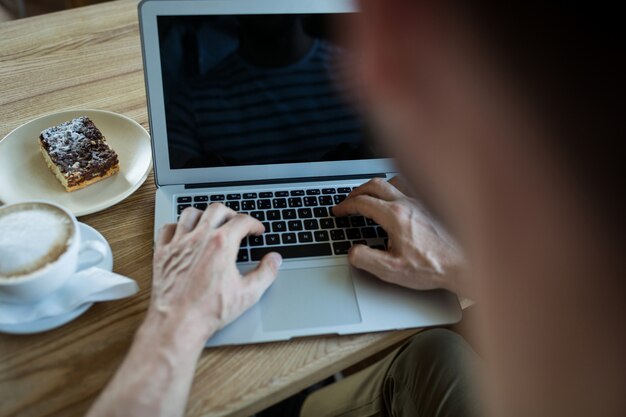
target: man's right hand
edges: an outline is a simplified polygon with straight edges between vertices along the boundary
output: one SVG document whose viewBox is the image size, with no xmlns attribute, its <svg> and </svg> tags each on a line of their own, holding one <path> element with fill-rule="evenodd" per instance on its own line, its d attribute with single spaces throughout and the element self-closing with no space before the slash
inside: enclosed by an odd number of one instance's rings
<svg viewBox="0 0 626 417">
<path fill-rule="evenodd" d="M 278 253 L 268 253 L 255 269 L 242 276 L 236 265 L 237 254 L 242 239 L 249 235 L 259 235 L 265 231 L 261 222 L 247 215 L 239 214 L 219 203 L 213 203 L 203 212 L 193 208 L 184 209 L 178 223 L 164 226 L 157 241 L 154 258 L 152 298 L 148 316 L 168 317 L 176 321 L 185 319 L 193 327 L 204 331 L 206 338 L 238 317 L 258 301 L 277 276 L 282 259 Z"/>
<path fill-rule="evenodd" d="M 336 216 L 361 215 L 374 220 L 389 234 L 388 250 L 384 251 L 370 248 L 364 245 L 354 245 L 349 253 L 349 261 L 355 267 L 369 272 L 385 281 L 410 288 L 422 290 L 443 288 L 459 292 L 458 275 L 463 263 L 463 258 L 459 249 L 440 234 L 434 222 L 415 200 L 410 198 L 389 182 L 376 178 L 357 188 L 340 204 L 332 209 Z"/>
</svg>

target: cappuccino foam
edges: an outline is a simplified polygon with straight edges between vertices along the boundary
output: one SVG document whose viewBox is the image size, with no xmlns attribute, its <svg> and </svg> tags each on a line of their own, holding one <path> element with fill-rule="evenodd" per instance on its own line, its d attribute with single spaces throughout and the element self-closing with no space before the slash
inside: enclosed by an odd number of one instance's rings
<svg viewBox="0 0 626 417">
<path fill-rule="evenodd" d="M 66 213 L 55 207 L 38 203 L 24 203 L 0 209 L 0 278 L 17 278 L 35 271 L 56 260 L 65 252 L 70 242 L 73 230 L 73 223 Z"/>
</svg>

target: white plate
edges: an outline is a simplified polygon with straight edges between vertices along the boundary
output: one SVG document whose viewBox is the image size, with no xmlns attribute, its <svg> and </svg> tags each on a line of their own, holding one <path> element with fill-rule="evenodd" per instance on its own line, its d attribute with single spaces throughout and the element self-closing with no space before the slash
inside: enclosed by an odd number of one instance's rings
<svg viewBox="0 0 626 417">
<path fill-rule="evenodd" d="M 92 303 L 87 303 L 82 305 L 70 312 L 65 314 L 53 317 L 49 317 L 37 320 L 31 322 L 11 325 L 0 324 L 0 332 L 11 334 L 31 334 L 38 333 L 54 329 L 70 322 L 84 313 L 94 304 Z M 83 223 L 79 223 L 81 235 L 81 239 L 86 240 L 96 240 L 102 242 L 108 248 L 107 255 L 99 263 L 93 266 L 110 271 L 113 269 L 113 260 L 111 248 L 106 240 L 98 231 Z M 81 258 L 79 262 L 87 260 Z M 88 255 L 81 255 L 84 257 L 90 256 Z"/>
<path fill-rule="evenodd" d="M 125 199 L 141 186 L 149 174 L 151 167 L 151 150 L 150 137 L 143 127 L 131 119 L 115 113 L 99 110 L 79 110 L 65 111 L 40 117 L 15 129 L 0 141 L 0 201 L 8 204 L 31 200 L 46 200 L 64 206 L 76 216 L 80 216 L 103 210 Z M 120 172 L 111 177 L 74 192 L 67 192 L 47 166 L 39 150 L 39 134 L 45 129 L 83 115 L 89 117 L 101 131 L 109 144 L 118 153 L 120 164 Z"/>
</svg>

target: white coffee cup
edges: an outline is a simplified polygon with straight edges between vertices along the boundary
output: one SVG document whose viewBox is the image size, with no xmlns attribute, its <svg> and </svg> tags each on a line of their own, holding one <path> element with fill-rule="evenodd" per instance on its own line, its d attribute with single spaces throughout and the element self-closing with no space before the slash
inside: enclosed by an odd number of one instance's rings
<svg viewBox="0 0 626 417">
<path fill-rule="evenodd" d="M 40 214 L 46 221 L 47 229 L 41 229 L 42 236 L 50 233 L 50 225 L 62 231 L 58 233 L 60 244 L 55 243 L 54 250 L 49 249 L 51 258 L 38 258 L 32 260 L 35 270 L 26 269 L 24 273 L 15 272 L 11 274 L 0 269 L 0 301 L 4 302 L 19 303 L 40 300 L 58 289 L 78 270 L 90 267 L 102 261 L 107 254 L 108 248 L 100 241 L 89 241 L 81 242 L 80 231 L 76 217 L 63 207 L 49 202 L 41 201 L 34 201 L 8 205 L 0 207 L 0 227 L 4 224 L 4 241 L 11 245 L 11 233 L 15 234 L 16 241 L 37 232 L 36 226 L 24 226 L 28 231 L 22 233 L 20 227 L 12 226 L 20 223 L 14 219 L 27 219 Z M 79 255 L 88 251 L 95 252 L 96 256 L 90 256 L 90 262 L 79 263 Z M 19 251 L 21 247 L 28 248 L 29 242 L 23 242 L 19 249 L 16 243 L 12 248 Z M 48 250 L 41 245 L 36 249 Z M 3 256 L 8 256 L 9 250 Z"/>
</svg>

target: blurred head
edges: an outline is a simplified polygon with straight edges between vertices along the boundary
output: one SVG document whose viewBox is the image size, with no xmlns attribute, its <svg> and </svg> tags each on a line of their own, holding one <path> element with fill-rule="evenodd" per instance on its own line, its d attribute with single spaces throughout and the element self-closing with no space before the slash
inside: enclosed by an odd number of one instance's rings
<svg viewBox="0 0 626 417">
<path fill-rule="evenodd" d="M 619 144 L 625 138 L 622 112 L 626 72 L 623 25 L 617 21 L 620 14 L 606 7 L 559 4 L 560 8 L 526 2 L 518 5 L 507 2 L 472 2 L 462 6 L 412 0 L 366 0 L 361 3 L 363 13 L 352 29 L 349 38 L 356 50 L 357 83 L 388 152 L 397 159 L 400 170 L 464 243 L 471 265 L 471 277 L 482 314 L 480 331 L 486 343 L 487 376 L 494 406 L 507 415 L 624 415 L 623 383 L 626 353 L 623 252 L 624 170 Z"/>
</svg>

